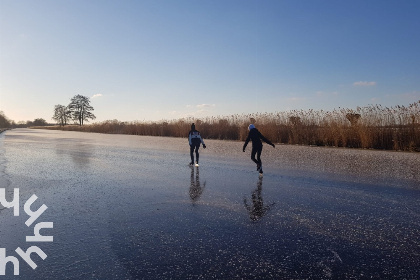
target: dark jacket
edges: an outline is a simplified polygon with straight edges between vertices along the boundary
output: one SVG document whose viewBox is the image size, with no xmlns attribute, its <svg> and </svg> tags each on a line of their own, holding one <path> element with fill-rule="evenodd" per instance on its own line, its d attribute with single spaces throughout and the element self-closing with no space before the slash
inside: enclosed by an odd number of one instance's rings
<svg viewBox="0 0 420 280">
<path fill-rule="evenodd" d="M 244 150 L 251 139 L 253 148 L 257 148 L 262 147 L 262 143 L 261 140 L 262 140 L 273 147 L 275 145 L 272 143 L 267 139 L 259 132 L 257 128 L 254 128 L 250 130 L 244 144 L 243 149 Z"/>
</svg>

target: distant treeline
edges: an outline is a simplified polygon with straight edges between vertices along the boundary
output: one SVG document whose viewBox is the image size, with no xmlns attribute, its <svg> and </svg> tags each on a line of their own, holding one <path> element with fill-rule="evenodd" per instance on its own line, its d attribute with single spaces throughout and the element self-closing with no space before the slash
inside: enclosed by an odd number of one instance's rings
<svg viewBox="0 0 420 280">
<path fill-rule="evenodd" d="M 276 143 L 357 148 L 414 151 L 420 151 L 420 101 L 407 106 L 383 107 L 379 105 L 373 105 L 366 107 L 359 107 L 355 109 L 339 109 L 331 111 L 315 110 L 297 110 L 273 113 L 263 113 L 210 117 L 201 119 L 189 118 L 168 121 L 150 122 L 123 122 L 116 120 L 112 120 L 81 126 L 53 127 L 56 129 L 103 133 L 161 136 L 187 137 L 191 123 L 195 123 L 197 128 L 205 139 L 245 140 L 248 132 L 247 127 L 252 122 L 267 138 Z"/>
<path fill-rule="evenodd" d="M 8 128 L 12 125 L 12 121 L 9 120 L 5 115 L 3 111 L 0 111 L 0 129 Z"/>
<path fill-rule="evenodd" d="M 33 120 L 35 121 L 29 121 L 29 120 L 25 122 L 21 121 L 17 123 L 15 121 L 11 120 L 5 115 L 3 111 L 0 111 L 0 129 L 15 128 L 19 128 L 35 126 L 44 126 L 51 125 L 53 124 L 48 124 L 45 119 L 39 118 Z"/>
</svg>

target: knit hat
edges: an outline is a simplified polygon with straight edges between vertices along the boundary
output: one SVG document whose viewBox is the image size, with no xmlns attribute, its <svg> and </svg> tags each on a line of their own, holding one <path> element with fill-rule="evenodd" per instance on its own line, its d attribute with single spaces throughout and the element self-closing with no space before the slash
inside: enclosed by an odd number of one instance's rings
<svg viewBox="0 0 420 280">
<path fill-rule="evenodd" d="M 195 125 L 196 124 L 192 123 L 191 128 L 191 130 L 195 130 Z"/>
<path fill-rule="evenodd" d="M 248 128 L 249 132 L 252 128 L 253 129 L 256 127 L 252 124 L 250 124 Z"/>
</svg>

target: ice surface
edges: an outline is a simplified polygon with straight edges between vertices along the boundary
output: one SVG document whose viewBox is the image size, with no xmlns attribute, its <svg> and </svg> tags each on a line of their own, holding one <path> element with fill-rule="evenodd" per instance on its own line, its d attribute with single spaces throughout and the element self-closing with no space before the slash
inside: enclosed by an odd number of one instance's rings
<svg viewBox="0 0 420 280">
<path fill-rule="evenodd" d="M 0 209 L 0 248 L 7 248 L 7 255 L 13 255 L 15 247 L 28 248 L 25 237 L 33 234 L 33 228 L 23 225 L 27 218 L 22 205 L 33 193 L 39 197 L 33 209 L 45 204 L 49 207 L 39 220 L 54 223 L 54 228 L 41 230 L 41 234 L 54 236 L 54 242 L 30 244 L 39 246 L 48 256 L 45 260 L 32 256 L 39 268 L 33 270 L 21 260 L 20 279 L 243 279 L 292 278 L 296 279 L 391 278 L 418 279 L 420 212 L 420 155 L 413 153 L 277 145 L 275 149 L 265 144 L 262 155 L 265 177 L 260 178 L 250 158 L 250 149 L 242 153 L 242 142 L 206 140 L 207 149 L 200 149 L 200 167 L 189 167 L 188 139 L 98 134 L 41 130 L 15 129 L 0 135 L 0 188 L 6 188 L 9 196 L 14 188 L 20 188 L 21 215 L 15 218 L 11 209 Z M 12 265 L 8 265 L 6 279 L 12 279 Z"/>
</svg>

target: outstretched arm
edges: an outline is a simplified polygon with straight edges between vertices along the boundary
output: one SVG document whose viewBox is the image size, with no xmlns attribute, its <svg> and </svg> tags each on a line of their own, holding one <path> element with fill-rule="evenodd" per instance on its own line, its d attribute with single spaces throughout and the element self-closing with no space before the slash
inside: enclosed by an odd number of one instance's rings
<svg viewBox="0 0 420 280">
<path fill-rule="evenodd" d="M 258 133 L 261 135 L 259 135 L 261 140 L 262 140 L 268 144 L 274 147 L 275 147 L 275 145 L 261 134 L 262 133 Z"/>
<path fill-rule="evenodd" d="M 250 134 L 248 134 L 248 135 L 243 146 L 243 152 L 245 152 L 245 149 L 248 144 L 250 140 Z"/>
<path fill-rule="evenodd" d="M 200 134 L 201 145 L 202 143 L 204 150 L 206 147 L 206 146 L 202 137 L 201 136 Z"/>
</svg>

